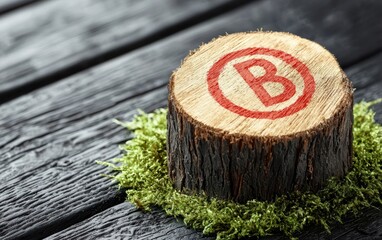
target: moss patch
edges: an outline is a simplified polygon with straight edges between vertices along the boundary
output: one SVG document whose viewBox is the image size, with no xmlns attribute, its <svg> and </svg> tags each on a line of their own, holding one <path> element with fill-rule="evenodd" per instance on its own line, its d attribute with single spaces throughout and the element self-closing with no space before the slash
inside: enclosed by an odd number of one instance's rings
<svg viewBox="0 0 382 240">
<path fill-rule="evenodd" d="M 200 230 L 205 234 L 216 234 L 217 239 L 234 239 L 247 236 L 263 236 L 281 232 L 290 237 L 312 224 L 321 225 L 330 232 L 329 224 L 340 221 L 347 214 L 358 214 L 362 209 L 372 206 L 380 207 L 382 203 L 381 197 L 382 189 L 382 127 L 374 121 L 374 113 L 369 107 L 378 101 L 373 102 L 362 102 L 354 106 L 354 167 L 343 180 L 331 179 L 325 188 L 315 194 L 307 192 L 303 193 L 297 192 L 287 196 L 278 197 L 274 202 L 252 200 L 244 204 L 239 204 L 229 201 L 220 200 L 200 195 L 189 196 L 181 193 L 173 188 L 167 174 L 166 139 L 166 109 L 160 109 L 148 114 L 142 113 L 134 118 L 130 123 L 118 123 L 134 133 L 135 137 L 120 147 L 124 150 L 124 155 L 110 163 L 98 162 L 119 172 L 115 175 L 111 176 L 127 194 L 127 200 L 133 203 L 139 208 L 148 211 L 155 205 L 161 207 L 167 214 L 182 219 L 188 226 Z"/>
</svg>

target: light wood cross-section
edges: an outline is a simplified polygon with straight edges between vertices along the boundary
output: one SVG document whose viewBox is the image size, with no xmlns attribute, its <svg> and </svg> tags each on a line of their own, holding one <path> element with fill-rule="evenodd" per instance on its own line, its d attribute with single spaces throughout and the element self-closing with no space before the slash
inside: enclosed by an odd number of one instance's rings
<svg viewBox="0 0 382 240">
<path fill-rule="evenodd" d="M 326 180 L 333 176 L 342 177 L 351 167 L 351 156 L 353 90 L 350 83 L 332 54 L 318 44 L 288 33 L 268 32 L 253 32 L 232 34 L 215 39 L 191 53 L 171 77 L 169 87 L 168 150 L 170 176 L 177 188 L 186 192 L 204 192 L 210 196 L 243 202 L 254 198 L 270 200 L 277 196 L 296 190 L 317 190 L 324 186 Z"/>
</svg>

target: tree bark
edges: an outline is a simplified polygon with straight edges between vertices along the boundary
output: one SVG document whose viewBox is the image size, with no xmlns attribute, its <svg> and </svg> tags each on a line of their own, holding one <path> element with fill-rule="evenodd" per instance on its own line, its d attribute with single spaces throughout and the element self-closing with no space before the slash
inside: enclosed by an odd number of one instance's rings
<svg viewBox="0 0 382 240">
<path fill-rule="evenodd" d="M 183 63 L 170 79 L 168 106 L 168 131 L 167 142 L 169 176 L 176 188 L 188 194 L 203 193 L 209 196 L 243 203 L 252 199 L 273 200 L 278 196 L 296 191 L 316 191 L 322 188 L 330 177 L 343 178 L 352 166 L 352 154 L 353 94 L 351 84 L 334 59 L 326 50 L 318 48 L 313 44 L 312 51 L 319 51 L 319 56 L 325 55 L 329 67 L 323 70 L 322 65 L 317 64 L 317 58 L 306 62 L 316 84 L 314 95 L 306 108 L 299 110 L 299 114 L 283 117 L 268 116 L 266 120 L 236 112 L 221 104 L 216 104 L 213 93 L 205 90 L 206 84 L 201 81 L 199 71 L 207 71 L 194 66 L 205 66 L 209 60 L 200 59 L 213 54 L 204 54 L 214 48 L 219 49 L 220 44 L 211 45 L 193 52 Z M 254 59 L 241 63 L 245 71 L 246 64 L 260 63 L 267 73 L 267 66 L 274 64 L 256 55 Z M 255 79 L 246 82 L 250 86 L 240 92 L 235 86 L 232 91 L 240 98 L 253 88 L 251 81 L 257 84 Z M 232 71 L 225 74 L 236 80 L 230 86 L 239 81 L 240 75 L 227 65 L 222 71 Z M 308 50 L 311 43 L 281 33 L 281 37 L 304 44 Z M 278 70 L 276 78 L 298 78 L 287 73 L 282 77 L 279 70 L 286 67 L 280 64 L 272 66 Z M 308 52 L 298 51 L 294 54 L 303 59 Z M 220 87 L 230 80 L 223 76 L 219 81 Z M 258 108 L 268 110 L 262 105 L 258 104 Z M 245 78 L 250 72 L 241 75 Z M 227 59 L 230 53 L 221 59 Z M 255 33 L 249 41 L 256 37 Z M 294 51 L 292 46 L 288 51 Z M 294 83 L 297 89 L 300 85 Z M 228 39 L 235 41 L 234 37 Z M 310 87 L 305 83 L 305 88 Z M 272 97 L 267 98 L 273 101 Z"/>
<path fill-rule="evenodd" d="M 353 104 L 344 103 L 341 111 L 326 122 L 308 133 L 302 133 L 293 137 L 289 136 L 278 138 L 261 137 L 245 138 L 212 131 L 201 124 L 194 122 L 169 98 L 168 125 L 168 158 L 169 176 L 176 188 L 187 193 L 204 193 L 209 196 L 224 199 L 228 199 L 243 203 L 251 199 L 268 200 L 273 200 L 275 196 L 279 196 L 294 191 L 316 191 L 322 188 L 330 176 L 343 177 L 352 165 L 352 124 L 353 120 L 352 109 Z"/>
</svg>

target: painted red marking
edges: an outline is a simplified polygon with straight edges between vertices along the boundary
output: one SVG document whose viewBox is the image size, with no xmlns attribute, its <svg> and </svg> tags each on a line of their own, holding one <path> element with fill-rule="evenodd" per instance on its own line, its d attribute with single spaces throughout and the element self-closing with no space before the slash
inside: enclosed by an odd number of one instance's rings
<svg viewBox="0 0 382 240">
<path fill-rule="evenodd" d="M 312 98 L 315 90 L 315 82 L 306 65 L 291 55 L 279 50 L 264 48 L 248 48 L 232 52 L 227 54 L 221 58 L 212 66 L 207 75 L 208 90 L 213 97 L 220 105 L 229 110 L 242 116 L 250 118 L 275 119 L 285 117 L 295 113 L 306 107 Z M 225 96 L 219 86 L 219 77 L 227 63 L 237 58 L 254 55 L 269 55 L 280 59 L 295 69 L 302 76 L 304 83 L 304 87 L 303 94 L 297 98 L 296 102 L 289 106 L 281 110 L 269 111 L 257 111 L 249 110 L 235 104 Z M 272 63 L 264 59 L 251 59 L 234 65 L 235 68 L 266 107 L 286 101 L 293 97 L 296 92 L 296 86 L 288 79 L 284 77 L 276 75 L 277 69 Z M 280 94 L 276 96 L 271 96 L 262 85 L 267 82 L 277 82 L 283 85 L 284 91 Z M 266 72 L 262 77 L 255 77 L 248 69 L 254 66 L 261 66 Z"/>
<path fill-rule="evenodd" d="M 288 79 L 280 76 L 276 76 L 277 69 L 274 64 L 267 60 L 263 59 L 253 59 L 233 65 L 248 84 L 266 107 L 279 103 L 286 101 L 293 97 L 296 92 L 296 88 L 294 84 Z M 266 91 L 263 84 L 267 82 L 276 82 L 281 83 L 284 87 L 283 93 L 273 97 Z M 254 77 L 252 73 L 249 70 L 249 68 L 255 66 L 259 66 L 265 69 L 266 73 L 260 77 Z"/>
</svg>

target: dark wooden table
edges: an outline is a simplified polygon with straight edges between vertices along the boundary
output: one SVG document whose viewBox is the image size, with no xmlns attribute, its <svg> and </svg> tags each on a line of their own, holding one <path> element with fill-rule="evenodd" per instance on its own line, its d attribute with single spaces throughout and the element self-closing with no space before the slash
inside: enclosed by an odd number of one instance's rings
<svg viewBox="0 0 382 240">
<path fill-rule="evenodd" d="M 139 212 L 132 204 L 124 202 L 124 193 L 108 180 L 100 176 L 106 168 L 95 164 L 95 160 L 109 160 L 119 155 L 118 145 L 129 137 L 123 129 L 112 123 L 113 118 L 130 120 L 138 108 L 149 111 L 166 106 L 167 91 L 166 84 L 171 73 L 191 49 L 221 34 L 259 29 L 291 32 L 318 42 L 334 53 L 356 88 L 355 101 L 382 98 L 382 0 L 349 1 L 323 0 L 312 1 L 296 0 L 263 0 L 253 1 L 231 0 L 71 0 L 42 1 L 30 0 L 2 0 L 0 4 L 0 217 L 0 239 L 161 239 L 204 239 L 201 233 L 188 228 L 157 210 L 150 214 Z M 300 234 L 301 239 L 382 239 L 382 211 L 371 208 L 358 218 L 350 218 L 342 225 L 335 225 L 331 237 L 320 228 L 312 228 Z M 377 121 L 382 123 L 382 104 L 374 107 Z M 283 238 L 277 236 L 270 239 Z"/>
</svg>

